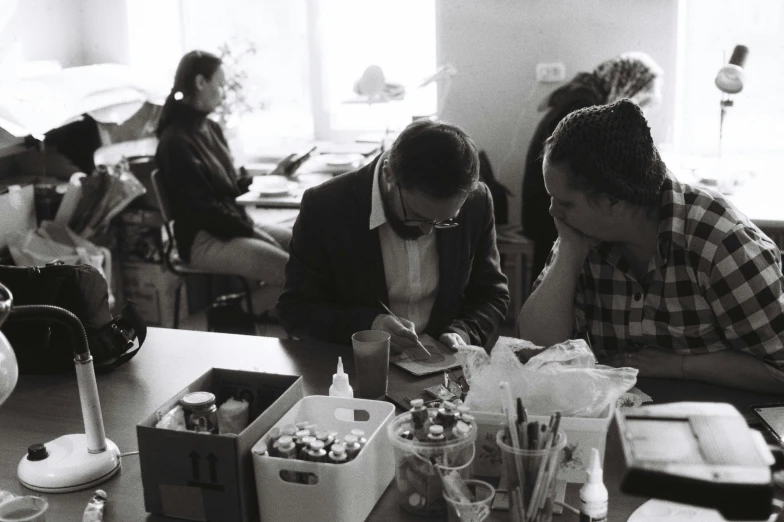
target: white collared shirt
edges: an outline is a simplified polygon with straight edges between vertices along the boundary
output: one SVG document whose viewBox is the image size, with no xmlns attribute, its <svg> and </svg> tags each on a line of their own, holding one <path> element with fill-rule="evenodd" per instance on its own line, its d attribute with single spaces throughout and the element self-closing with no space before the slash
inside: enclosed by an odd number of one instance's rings
<svg viewBox="0 0 784 522">
<path fill-rule="evenodd" d="M 386 221 L 379 184 L 380 171 L 387 154 L 383 154 L 379 159 L 376 165 L 373 179 L 371 209 L 369 224 L 370 230 L 378 228 L 390 308 L 398 317 L 410 319 L 416 326 L 416 331 L 419 335 L 426 329 L 437 293 L 439 277 L 438 265 L 439 261 L 435 230 L 416 239 L 401 239 Z"/>
</svg>

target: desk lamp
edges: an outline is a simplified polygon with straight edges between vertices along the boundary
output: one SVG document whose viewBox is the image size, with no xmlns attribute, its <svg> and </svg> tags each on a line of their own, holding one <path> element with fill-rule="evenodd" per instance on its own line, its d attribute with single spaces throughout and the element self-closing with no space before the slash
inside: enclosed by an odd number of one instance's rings
<svg viewBox="0 0 784 522">
<path fill-rule="evenodd" d="M 16 385 L 18 378 L 18 364 L 13 350 L 10 344 L 2 332 L 0 330 L 0 406 L 10 396 Z M 0 325 L 1 327 L 10 312 L 12 301 L 12 296 L 9 290 L 0 283 Z"/>
<path fill-rule="evenodd" d="M 85 433 L 64 435 L 45 444 L 33 444 L 28 449 L 28 454 L 21 459 L 17 471 L 20 482 L 29 489 L 47 493 L 61 493 L 87 489 L 108 479 L 121 469 L 120 451 L 113 441 L 106 439 L 92 359 L 85 330 L 80 320 L 72 313 L 62 308 L 46 305 L 31 305 L 12 307 L 13 299 L 9 290 L 0 283 L 0 326 L 9 315 L 13 315 L 15 320 L 44 320 L 62 324 L 68 328 L 73 339 L 75 367 L 85 429 Z M 13 350 L 4 335 L 0 331 L 0 404 L 9 396 L 16 382 L 18 371 Z"/>
<path fill-rule="evenodd" d="M 719 137 L 718 156 L 721 156 L 723 125 L 725 116 L 727 109 L 733 105 L 732 95 L 736 94 L 742 91 L 744 85 L 745 75 L 743 67 L 748 53 L 748 48 L 743 45 L 736 45 L 732 53 L 729 63 L 723 66 L 719 71 L 715 79 L 715 84 L 723 94 L 720 103 L 720 122 Z"/>
</svg>

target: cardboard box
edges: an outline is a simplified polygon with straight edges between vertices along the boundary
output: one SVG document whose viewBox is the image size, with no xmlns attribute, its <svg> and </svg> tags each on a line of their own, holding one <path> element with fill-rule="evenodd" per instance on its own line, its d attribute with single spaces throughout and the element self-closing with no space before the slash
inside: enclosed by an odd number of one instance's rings
<svg viewBox="0 0 784 522">
<path fill-rule="evenodd" d="M 585 468 L 590 462 L 591 448 L 596 447 L 599 451 L 602 464 L 604 459 L 607 432 L 613 415 L 613 409 L 608 407 L 602 416 L 595 418 L 573 417 L 562 417 L 560 427 L 567 435 L 566 454 L 558 475 L 559 479 L 567 482 L 582 483 L 587 479 Z M 496 435 L 501 426 L 506 424 L 505 416 L 501 413 L 479 412 L 471 412 L 476 418 L 478 430 L 476 445 L 476 453 L 473 464 L 473 473 L 484 477 L 497 477 L 501 475 L 501 452 L 496 443 Z M 529 420 L 547 424 L 550 417 L 542 416 L 529 416 Z"/>
<path fill-rule="evenodd" d="M 187 298 L 184 278 L 167 270 L 164 265 L 149 263 L 128 261 L 121 264 L 121 274 L 125 299 L 133 300 L 137 305 L 140 313 L 149 326 L 173 327 L 174 323 L 176 294 L 180 291 L 180 301 L 179 316 L 180 320 L 187 316 Z"/>
<path fill-rule="evenodd" d="M 301 377 L 219 369 L 213 368 L 177 394 L 137 425 L 137 433 L 145 506 L 148 512 L 183 519 L 201 521 L 238 522 L 259 520 L 251 450 L 252 446 L 295 404 L 305 395 Z M 188 431 L 179 431 L 154 428 L 160 417 L 177 405 L 180 398 L 193 391 L 212 391 L 216 396 L 218 405 L 230 397 L 250 398 L 250 425 L 238 435 L 209 435 Z"/>
</svg>

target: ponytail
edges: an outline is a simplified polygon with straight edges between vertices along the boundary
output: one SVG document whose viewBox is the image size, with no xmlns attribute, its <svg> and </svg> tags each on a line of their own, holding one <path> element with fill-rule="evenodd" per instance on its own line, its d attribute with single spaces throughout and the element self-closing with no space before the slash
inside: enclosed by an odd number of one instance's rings
<svg viewBox="0 0 784 522">
<path fill-rule="evenodd" d="M 210 80 L 222 63 L 220 58 L 208 52 L 195 50 L 187 53 L 181 59 L 176 71 L 173 86 L 163 105 L 156 130 L 156 135 L 159 139 L 166 128 L 176 119 L 177 106 L 184 98 L 194 95 L 195 79 L 199 74 Z"/>
</svg>

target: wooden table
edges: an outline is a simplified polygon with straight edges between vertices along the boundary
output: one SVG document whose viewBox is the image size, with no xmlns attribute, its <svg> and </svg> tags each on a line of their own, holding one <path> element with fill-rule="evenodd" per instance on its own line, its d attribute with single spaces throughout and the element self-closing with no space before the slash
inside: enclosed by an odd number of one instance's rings
<svg viewBox="0 0 784 522">
<path fill-rule="evenodd" d="M 109 374 L 98 375 L 97 379 L 107 436 L 117 444 L 123 453 L 137 450 L 136 424 L 191 381 L 212 367 L 251 370 L 303 376 L 307 394 L 327 394 L 338 355 L 343 357 L 352 385 L 357 386 L 351 348 L 346 346 L 258 337 L 151 328 L 145 345 L 138 356 L 128 364 Z M 63 434 L 84 432 L 75 378 L 71 375 L 41 376 L 21 376 L 15 391 L 0 409 L 0 488 L 16 494 L 31 494 L 16 479 L 16 467 L 29 444 L 48 441 Z M 105 521 L 170 520 L 145 513 L 138 455 L 123 457 L 123 471 L 99 487 L 107 491 L 109 500 Z M 660 380 L 643 380 L 638 385 L 658 402 L 689 399 L 728 401 L 743 409 L 752 403 L 771 402 L 782 398 L 726 390 L 715 386 Z M 607 456 L 605 462 L 605 482 L 610 492 L 611 520 L 625 520 L 645 499 L 622 494 L 618 491 L 622 470 L 618 457 L 619 441 L 612 426 L 607 441 Z M 93 490 L 45 496 L 50 504 L 50 520 L 78 521 Z M 398 509 L 394 481 L 368 518 L 374 521 L 423 521 Z M 390 392 L 416 397 L 423 388 L 438 381 L 439 375 L 420 380 L 393 367 L 390 371 Z M 569 485 L 566 501 L 577 506 L 577 485 Z M 575 515 L 565 514 L 556 519 L 564 521 L 578 520 Z M 506 514 L 494 512 L 490 520 L 506 520 Z"/>
</svg>

